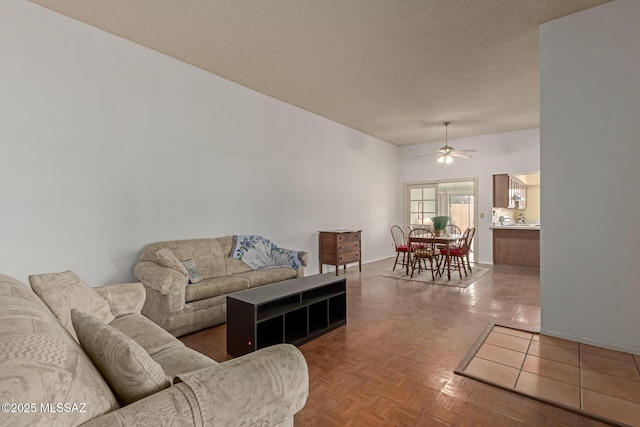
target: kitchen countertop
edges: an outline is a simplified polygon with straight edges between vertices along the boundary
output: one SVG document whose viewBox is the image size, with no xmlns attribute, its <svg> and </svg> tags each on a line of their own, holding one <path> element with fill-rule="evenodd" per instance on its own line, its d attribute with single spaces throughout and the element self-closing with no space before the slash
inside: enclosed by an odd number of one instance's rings
<svg viewBox="0 0 640 427">
<path fill-rule="evenodd" d="M 539 231 L 540 229 L 540 224 L 514 224 L 502 225 L 496 224 L 498 225 L 493 225 L 488 228 L 493 229 L 498 229 L 519 230 L 535 230 Z"/>
</svg>

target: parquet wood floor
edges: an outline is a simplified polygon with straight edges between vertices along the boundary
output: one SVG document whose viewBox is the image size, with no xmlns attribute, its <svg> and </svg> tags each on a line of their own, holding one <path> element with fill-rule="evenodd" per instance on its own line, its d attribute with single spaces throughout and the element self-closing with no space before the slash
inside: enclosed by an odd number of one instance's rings
<svg viewBox="0 0 640 427">
<path fill-rule="evenodd" d="M 300 347 L 309 365 L 310 393 L 306 406 L 294 417 L 296 426 L 568 426 L 602 426 L 607 424 L 452 373 L 490 322 L 509 324 L 526 329 L 538 329 L 540 316 L 539 295 L 539 269 L 495 266 L 476 283 L 465 289 L 447 286 L 431 285 L 379 276 L 392 268 L 393 258 L 363 265 L 361 273 L 356 267 L 347 269 L 348 304 L 347 325 L 320 337 Z M 224 324 L 180 338 L 185 344 L 219 361 L 231 359 L 226 353 L 226 330 Z"/>
</svg>

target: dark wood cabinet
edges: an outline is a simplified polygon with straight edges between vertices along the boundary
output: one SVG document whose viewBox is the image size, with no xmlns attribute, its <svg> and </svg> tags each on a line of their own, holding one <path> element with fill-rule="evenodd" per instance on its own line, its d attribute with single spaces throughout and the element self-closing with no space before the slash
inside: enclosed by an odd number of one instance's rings
<svg viewBox="0 0 640 427">
<path fill-rule="evenodd" d="M 540 268 L 540 231 L 532 229 L 507 229 L 493 228 L 493 263 L 496 265 L 501 264 L 533 267 Z"/>
<path fill-rule="evenodd" d="M 337 278 L 329 274 L 292 279 L 227 295 L 227 353 L 235 357 L 269 346 L 282 343 L 299 345 L 338 327 L 346 324 L 346 278 Z"/>
<path fill-rule="evenodd" d="M 332 265 L 336 266 L 336 275 L 338 275 L 338 266 L 344 266 L 345 270 L 347 264 L 358 262 L 360 271 L 361 271 L 361 262 L 362 258 L 361 247 L 361 230 L 356 230 L 347 229 L 343 230 L 338 230 L 320 231 L 319 244 L 319 253 L 320 273 L 323 273 L 323 264 Z"/>
<path fill-rule="evenodd" d="M 505 208 L 526 209 L 526 197 L 527 185 L 519 179 L 509 174 L 499 174 L 493 176 L 493 207 Z"/>
</svg>

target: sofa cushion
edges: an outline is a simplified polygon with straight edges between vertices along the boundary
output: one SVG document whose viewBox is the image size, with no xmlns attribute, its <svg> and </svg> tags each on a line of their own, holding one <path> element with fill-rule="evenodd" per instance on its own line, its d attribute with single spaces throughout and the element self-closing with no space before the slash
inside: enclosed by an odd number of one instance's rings
<svg viewBox="0 0 640 427">
<path fill-rule="evenodd" d="M 248 279 L 250 283 L 250 287 L 255 287 L 273 283 L 293 278 L 295 278 L 297 273 L 295 269 L 284 267 L 279 268 L 266 268 L 237 274 L 233 277 L 245 278 Z"/>
<path fill-rule="evenodd" d="M 226 276 L 227 274 L 225 259 L 227 258 L 228 252 L 224 252 L 216 238 L 206 238 L 204 239 L 176 240 L 177 241 L 158 242 L 147 245 L 140 254 L 138 261 L 152 261 L 157 263 L 155 252 L 162 248 L 166 248 L 172 251 L 175 256 L 182 262 L 190 259 L 194 261 L 199 271 L 204 278 L 208 278 Z"/>
<path fill-rule="evenodd" d="M 219 364 L 206 356 L 196 351 L 185 346 L 168 348 L 152 356 L 153 360 L 161 365 L 166 375 L 172 378 L 178 375 Z"/>
<path fill-rule="evenodd" d="M 185 289 L 185 299 L 186 303 L 200 300 L 228 294 L 234 292 L 247 289 L 250 287 L 250 282 L 248 278 L 233 276 L 235 277 L 219 277 L 207 279 L 195 284 L 188 285 Z"/>
<path fill-rule="evenodd" d="M 92 288 L 97 293 L 108 302 L 112 314 L 116 317 L 122 316 L 133 313 L 140 313 L 146 299 L 146 291 L 142 283 L 126 283 L 101 286 Z"/>
<path fill-rule="evenodd" d="M 116 410 L 119 406 L 115 397 L 107 384 L 89 358 L 56 319 L 52 313 L 27 285 L 9 276 L 0 275 L 0 396 L 3 402 L 24 404 L 32 401 L 38 405 L 36 412 L 0 413 L 0 424 L 8 426 L 29 425 L 64 426 L 79 425 L 102 414 Z M 85 403 L 84 412 L 70 413 L 40 412 L 40 405 L 52 402 Z"/>
<path fill-rule="evenodd" d="M 170 382 L 161 366 L 151 358 L 147 352 L 131 338 L 95 317 L 74 309 L 71 312 L 72 322 L 82 347 L 101 373 L 121 402 L 128 404 L 171 386 Z"/>
<path fill-rule="evenodd" d="M 184 344 L 168 332 L 144 316 L 136 313 L 118 317 L 109 324 L 138 343 L 149 355 L 154 356 L 155 354 L 172 347 L 183 347 Z"/>
<path fill-rule="evenodd" d="M 168 268 L 178 271 L 187 277 L 189 273 L 183 264 L 175 255 L 170 249 L 166 248 L 161 248 L 155 252 L 155 255 L 157 263 L 162 266 Z"/>
<path fill-rule="evenodd" d="M 98 318 L 107 324 L 114 319 L 107 301 L 85 283 L 72 271 L 68 270 L 64 272 L 30 275 L 29 279 L 32 289 L 49 308 L 66 330 L 78 341 L 71 319 L 70 313 L 73 308 L 79 309 Z"/>
</svg>

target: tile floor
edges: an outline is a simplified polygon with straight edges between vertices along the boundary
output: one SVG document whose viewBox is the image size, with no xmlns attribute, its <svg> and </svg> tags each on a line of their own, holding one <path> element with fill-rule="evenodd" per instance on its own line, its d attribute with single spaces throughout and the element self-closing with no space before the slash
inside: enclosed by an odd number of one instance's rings
<svg viewBox="0 0 640 427">
<path fill-rule="evenodd" d="M 462 372 L 477 378 L 536 397 L 554 402 L 614 421 L 640 427 L 640 355 L 634 355 L 511 328 L 495 325 L 491 330 Z"/>
</svg>

